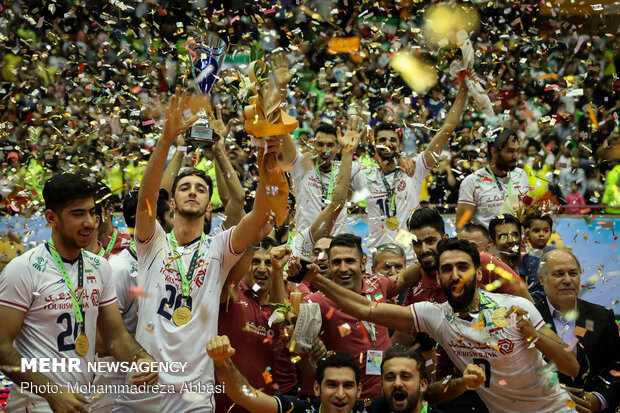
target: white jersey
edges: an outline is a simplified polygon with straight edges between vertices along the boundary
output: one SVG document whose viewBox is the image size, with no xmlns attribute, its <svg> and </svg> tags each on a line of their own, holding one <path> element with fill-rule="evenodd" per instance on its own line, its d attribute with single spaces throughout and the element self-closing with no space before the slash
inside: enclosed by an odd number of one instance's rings
<svg viewBox="0 0 620 413">
<path fill-rule="evenodd" d="M 301 152 L 297 150 L 297 155 L 295 160 L 292 165 L 291 176 L 293 180 L 293 187 L 295 192 L 296 204 L 296 220 L 297 228 L 307 228 L 312 225 L 327 204 L 326 198 L 328 195 L 330 184 L 333 175 L 332 191 L 335 186 L 340 168 L 339 164 L 332 162 L 332 166 L 333 172 L 320 172 L 320 177 L 314 165 L 306 164 L 306 160 Z M 331 233 L 333 235 L 348 232 L 347 215 L 347 209 L 344 207 L 338 216 Z M 352 162 L 351 176 L 352 190 L 357 190 L 353 183 L 355 178 L 360 171 L 361 168 L 358 162 Z"/>
<path fill-rule="evenodd" d="M 229 271 L 241 256 L 233 251 L 231 240 L 234 227 L 212 237 L 207 235 L 199 252 L 195 271 L 190 284 L 190 295 L 185 305 L 190 308 L 192 317 L 188 323 L 182 326 L 175 325 L 172 320 L 173 311 L 181 305 L 182 291 L 182 284 L 176 260 L 169 238 L 157 222 L 153 236 L 143 244 L 136 240 L 138 260 L 138 285 L 143 287 L 143 295 L 140 299 L 138 324 L 136 332 L 136 340 L 159 361 L 188 362 L 185 372 L 159 372 L 159 384 L 173 384 L 178 392 L 195 382 L 197 386 L 214 386 L 214 368 L 212 360 L 205 354 L 207 341 L 217 334 L 220 295 Z M 200 244 L 200 238 L 189 244 L 178 248 L 184 268 L 188 270 L 194 252 Z M 211 398 L 207 398 L 205 403 L 210 403 Z"/>
<path fill-rule="evenodd" d="M 502 191 L 500 191 L 494 178 L 486 167 L 480 169 L 469 175 L 463 180 L 460 186 L 458 203 L 475 206 L 475 210 L 473 220 L 479 222 L 487 227 L 492 218 L 498 215 L 506 197 L 508 196 L 510 187 L 508 176 L 502 178 L 496 177 L 502 188 Z M 510 174 L 510 180 L 512 183 L 513 193 L 522 196 L 527 194 L 530 190 L 528 177 L 525 171 L 519 168 L 515 168 Z"/>
<path fill-rule="evenodd" d="M 115 285 L 119 309 L 126 328 L 129 333 L 135 334 L 138 318 L 138 307 L 137 298 L 133 289 L 137 286 L 137 273 L 138 265 L 137 258 L 129 248 L 125 248 L 119 253 L 110 257 L 109 262 L 112 269 L 112 275 Z M 108 392 L 100 394 L 98 398 L 94 399 L 90 407 L 91 412 L 95 413 L 112 411 L 117 394 Z M 103 372 L 96 375 L 93 383 L 95 386 L 116 384 L 119 385 L 125 383 L 125 374 L 121 372 Z M 115 360 L 113 356 L 108 356 L 101 358 L 97 357 L 97 361 L 108 362 L 112 362 Z"/>
<path fill-rule="evenodd" d="M 528 312 L 532 323 L 536 330 L 545 325 L 543 318 L 533 304 L 524 298 L 480 291 L 488 306 L 470 321 L 455 316 L 451 306 L 446 302 L 441 304 L 426 302 L 419 302 L 411 305 L 415 329 L 429 333 L 443 348 L 457 367 L 463 372 L 468 364 L 478 364 L 486 373 L 486 383 L 480 386 L 476 390 L 490 412 L 565 412 L 574 411 L 565 403 L 571 400 L 567 392 L 559 387 L 559 381 L 553 381 L 551 372 L 542 373 L 550 368 L 536 347 L 530 345 L 516 327 L 509 326 L 502 328 L 493 323 L 493 314 L 499 308 L 508 309 L 513 305 L 521 307 Z"/>
<path fill-rule="evenodd" d="M 364 168 L 360 176 L 365 178 L 365 182 L 360 183 L 370 190 L 370 194 L 367 199 L 368 232 L 367 245 L 371 253 L 379 246 L 388 243 L 393 243 L 399 228 L 407 230 L 407 221 L 414 210 L 419 207 L 423 181 L 430 171 L 425 161 L 424 152 L 415 157 L 415 168 L 413 176 L 409 176 L 404 172 L 397 170 L 384 176 L 390 189 L 394 189 L 394 201 L 395 211 L 391 210 L 391 202 L 379 167 Z M 406 245 L 402 245 L 405 251 L 408 265 L 412 263 L 415 257 L 411 242 Z M 395 217 L 398 222 L 398 227 L 393 230 L 388 229 L 385 224 L 390 217 Z"/>
<path fill-rule="evenodd" d="M 95 348 L 97 321 L 99 308 L 113 304 L 117 300 L 108 260 L 86 251 L 82 253 L 84 262 L 83 293 L 84 331 L 90 344 L 87 354 L 82 357 L 76 353 L 74 341 L 79 332 L 76 323 L 72 299 L 62 274 L 45 243 L 38 246 L 11 261 L 0 274 L 0 304 L 25 312 L 23 324 L 13 343 L 14 348 L 26 359 L 39 358 L 49 358 L 60 360 L 71 358 L 81 358 L 80 372 L 75 371 L 43 373 L 52 381 L 59 385 L 90 384 L 93 380 L 93 373 L 88 372 L 87 363 L 95 361 Z M 44 408 L 49 405 L 42 397 L 26 391 L 21 391 L 20 386 L 16 385 L 11 388 L 7 409 L 30 408 Z M 74 288 L 78 289 L 78 260 L 64 263 L 69 277 Z"/>
</svg>

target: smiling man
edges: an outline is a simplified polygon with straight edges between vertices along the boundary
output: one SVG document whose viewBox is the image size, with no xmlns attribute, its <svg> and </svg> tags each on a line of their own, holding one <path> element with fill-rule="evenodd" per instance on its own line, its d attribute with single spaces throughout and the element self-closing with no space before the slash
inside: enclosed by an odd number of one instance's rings
<svg viewBox="0 0 620 413">
<path fill-rule="evenodd" d="M 366 411 L 361 403 L 357 401 L 361 393 L 360 374 L 357 362 L 351 355 L 344 352 L 335 352 L 322 359 L 317 363 L 314 387 L 315 399 L 311 401 L 303 401 L 290 396 L 270 396 L 252 387 L 230 359 L 237 351 L 231 346 L 227 336 L 216 336 L 207 343 L 207 354 L 212 358 L 215 365 L 217 377 L 220 382 L 224 383 L 226 392 L 234 402 L 240 405 L 252 413 L 303 413 L 310 412 L 333 413 L 362 413 Z"/>
<path fill-rule="evenodd" d="M 409 161 L 414 163 L 410 176 L 402 171 L 400 167 L 403 144 L 403 134 L 400 126 L 394 123 L 381 122 L 374 127 L 375 158 L 376 166 L 364 169 L 358 178 L 356 186 L 368 188 L 370 194 L 367 199 L 368 234 L 367 245 L 371 252 L 380 245 L 393 241 L 399 229 L 405 229 L 408 217 L 420 204 L 420 198 L 423 181 L 433 167 L 441 158 L 441 153 L 458 125 L 466 102 L 468 89 L 464 81 L 460 83 L 460 89 L 442 126 L 432 139 L 426 149 Z M 408 245 L 405 249 L 408 265 L 414 261 L 414 252 Z"/>
<path fill-rule="evenodd" d="M 509 214 L 505 214 L 493 218 L 489 224 L 489 233 L 491 238 L 492 244 L 501 260 L 510 266 L 513 271 L 518 273 L 522 258 L 521 252 L 522 236 L 522 224 L 516 216 Z"/>
<path fill-rule="evenodd" d="M 15 384 L 11 389 L 7 409 L 13 412 L 55 412 L 64 411 L 87 412 L 88 395 L 69 392 L 68 385 L 90 385 L 95 375 L 85 369 L 86 363 L 95 362 L 95 345 L 97 328 L 107 350 L 116 360 L 130 362 L 140 358 L 149 362 L 154 361 L 126 330 L 116 303 L 116 292 L 108 261 L 84 250 L 95 235 L 95 188 L 81 177 L 71 174 L 60 174 L 46 181 L 43 191 L 46 209 L 45 217 L 53 231 L 50 240 L 12 260 L 0 275 L 0 310 L 3 322 L 0 332 L 0 366 L 20 366 L 20 359 L 51 358 L 55 362 L 70 358 L 81 358 L 81 372 L 65 372 L 54 369 L 45 375 L 39 372 L 10 370 L 5 373 Z M 132 383 L 157 383 L 157 373 L 134 375 Z M 61 391 L 53 391 L 56 385 Z"/>
<path fill-rule="evenodd" d="M 439 242 L 437 249 L 439 264 L 439 281 L 448 301 L 442 304 L 421 302 L 405 307 L 383 303 L 375 303 L 324 278 L 311 271 L 306 278 L 344 311 L 359 319 L 369 321 L 401 331 L 414 332 L 426 331 L 445 349 L 450 358 L 461 371 L 465 370 L 468 364 L 479 364 L 484 370 L 487 381 L 475 390 L 491 412 L 572 412 L 570 396 L 556 383 L 550 382 L 552 370 L 543 359 L 543 355 L 557 366 L 557 370 L 572 377 L 577 376 L 579 365 L 573 353 L 565 351 L 566 345 L 545 323 L 539 312 L 530 301 L 519 297 L 490 293 L 477 288 L 476 281 L 481 278 L 479 253 L 474 245 L 465 240 L 447 239 Z"/>
<path fill-rule="evenodd" d="M 344 351 L 350 353 L 359 363 L 359 368 L 361 372 L 362 398 L 371 398 L 381 396 L 381 390 L 380 361 L 383 354 L 391 345 L 388 329 L 375 324 L 361 321 L 343 312 L 328 298 L 321 291 L 304 297 L 305 301 L 320 303 L 322 318 L 322 333 L 320 337 L 329 351 Z M 329 269 L 334 282 L 350 291 L 374 301 L 382 301 L 397 295 L 397 285 L 394 279 L 378 275 L 371 275 L 365 274 L 366 258 L 363 253 L 361 243 L 361 238 L 352 234 L 340 234 L 332 239 L 327 255 L 329 262 Z"/>
<path fill-rule="evenodd" d="M 571 352 L 575 353 L 580 365 L 580 371 L 576 379 L 559 374 L 559 381 L 566 386 L 574 402 L 584 409 L 594 412 L 600 411 L 615 412 L 620 402 L 620 379 L 611 372 L 620 370 L 620 339 L 612 310 L 578 298 L 581 284 L 581 266 L 577 258 L 570 251 L 557 249 L 549 251 L 542 256 L 538 272 L 546 294 L 536 305 L 544 319 L 559 336 L 567 343 L 576 343 Z M 577 320 L 568 315 L 577 311 Z M 578 333 L 580 329 L 584 333 Z"/>
</svg>

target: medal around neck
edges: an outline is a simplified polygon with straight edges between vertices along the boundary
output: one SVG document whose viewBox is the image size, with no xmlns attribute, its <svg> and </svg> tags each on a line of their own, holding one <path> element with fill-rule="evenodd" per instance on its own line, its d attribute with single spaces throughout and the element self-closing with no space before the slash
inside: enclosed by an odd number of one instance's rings
<svg viewBox="0 0 620 413">
<path fill-rule="evenodd" d="M 387 220 L 385 226 L 390 230 L 396 230 L 398 227 L 398 220 L 394 217 L 392 217 Z"/>
<path fill-rule="evenodd" d="M 85 333 L 80 332 L 76 338 L 75 341 L 75 350 L 77 354 L 81 356 L 85 356 L 88 352 L 89 348 L 89 342 L 87 337 Z"/>
<path fill-rule="evenodd" d="M 493 322 L 499 327 L 506 327 L 509 325 L 509 321 L 506 316 L 507 314 L 508 310 L 504 308 L 498 308 L 493 312 L 492 317 Z"/>
<path fill-rule="evenodd" d="M 189 307 L 185 306 L 181 306 L 174 310 L 172 318 L 175 325 L 180 326 L 182 326 L 186 324 L 191 320 L 192 316 Z"/>
<path fill-rule="evenodd" d="M 210 34 L 203 39 L 194 43 L 193 49 L 189 54 L 192 65 L 192 72 L 197 88 L 202 94 L 207 95 L 215 83 L 222 64 L 226 55 L 227 46 L 225 42 L 217 36 Z M 186 133 L 186 143 L 195 148 L 208 147 L 213 145 L 214 141 L 213 135 L 214 131 L 210 126 L 205 111 L 201 110 L 199 113 L 199 119 L 190 127 Z"/>
</svg>

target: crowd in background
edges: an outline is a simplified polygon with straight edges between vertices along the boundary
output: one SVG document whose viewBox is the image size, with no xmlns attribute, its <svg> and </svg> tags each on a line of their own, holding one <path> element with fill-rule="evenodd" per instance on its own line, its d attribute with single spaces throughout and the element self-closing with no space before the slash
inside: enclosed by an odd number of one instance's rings
<svg viewBox="0 0 620 413">
<path fill-rule="evenodd" d="M 446 72 L 456 50 L 426 52 L 436 65 L 440 81 L 425 95 L 416 95 L 389 66 L 389 57 L 403 47 L 426 48 L 421 30 L 423 12 L 430 2 L 412 3 L 405 2 L 359 3 L 347 6 L 316 1 L 300 6 L 285 2 L 223 5 L 189 8 L 180 3 L 112 2 L 108 4 L 57 2 L 45 5 L 25 1 L 6 3 L 1 11 L 0 90 L 0 178 L 1 212 L 13 214 L 36 210 L 45 178 L 56 172 L 82 170 L 103 179 L 120 197 L 138 183 L 158 134 L 162 113 L 156 109 L 177 85 L 190 86 L 192 78 L 186 45 L 187 39 L 206 31 L 215 32 L 229 44 L 227 59 L 211 97 L 223 106 L 224 119 L 242 120 L 228 69 L 248 63 L 250 46 L 257 42 L 268 56 L 286 52 L 294 75 L 287 98 L 288 112 L 298 119 L 297 143 L 304 148 L 320 122 L 343 125 L 351 115 L 361 115 L 370 126 L 386 119 L 400 124 L 404 135 L 403 152 L 415 154 L 426 145 L 446 115 L 445 98 L 456 93 L 453 80 Z M 493 103 L 495 118 L 483 117 L 470 106 L 443 157 L 424 184 L 421 199 L 453 212 L 461 179 L 485 163 L 485 136 L 499 126 L 508 125 L 519 131 L 522 147 L 521 163 L 529 176 L 534 197 L 546 197 L 562 207 L 561 212 L 575 214 L 597 212 L 618 199 L 617 182 L 608 183 L 606 179 L 616 162 L 604 151 L 618 141 L 618 42 L 612 26 L 585 27 L 572 20 L 540 16 L 539 5 L 503 6 L 497 2 L 493 7 L 477 7 L 482 27 L 472 38 L 476 55 L 476 70 Z M 255 159 L 240 121 L 235 121 L 227 149 L 244 186 L 251 191 L 257 176 L 251 165 Z M 359 37 L 360 45 L 355 53 L 330 53 L 330 39 L 339 36 Z M 211 161 L 199 159 L 199 167 L 210 169 Z M 358 152 L 367 151 L 363 142 Z"/>
</svg>

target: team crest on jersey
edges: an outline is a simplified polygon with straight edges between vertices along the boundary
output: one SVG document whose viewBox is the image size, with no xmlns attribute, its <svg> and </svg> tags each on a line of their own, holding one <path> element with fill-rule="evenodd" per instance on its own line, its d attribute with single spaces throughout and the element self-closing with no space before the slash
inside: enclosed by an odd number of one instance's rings
<svg viewBox="0 0 620 413">
<path fill-rule="evenodd" d="M 504 355 L 510 354 L 514 349 L 514 343 L 510 340 L 505 338 L 498 341 L 499 352 Z"/>
<path fill-rule="evenodd" d="M 41 272 L 45 272 L 47 266 L 48 260 L 43 257 L 38 256 L 35 258 L 36 260 L 37 261 L 32 264 L 33 268 L 34 268 Z"/>
<path fill-rule="evenodd" d="M 406 182 L 403 180 L 401 180 L 397 187 L 397 191 L 401 192 L 405 190 L 406 186 Z"/>
<path fill-rule="evenodd" d="M 99 296 L 100 294 L 98 289 L 93 289 L 90 296 L 93 307 L 98 307 L 99 303 Z"/>
</svg>

